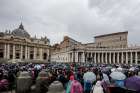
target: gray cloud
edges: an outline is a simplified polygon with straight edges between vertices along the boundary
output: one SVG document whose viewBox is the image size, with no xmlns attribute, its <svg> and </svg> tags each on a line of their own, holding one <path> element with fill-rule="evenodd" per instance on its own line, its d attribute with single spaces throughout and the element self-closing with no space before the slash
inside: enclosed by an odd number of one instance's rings
<svg viewBox="0 0 140 93">
<path fill-rule="evenodd" d="M 140 13 L 140 0 L 0 0 L 0 30 L 3 31 L 6 29 L 14 29 L 17 27 L 21 20 L 22 20 L 24 25 L 26 29 L 33 37 L 36 33 L 38 37 L 44 36 L 46 35 L 49 39 L 50 37 L 52 43 L 60 42 L 63 38 L 64 35 L 68 35 L 79 41 L 84 43 L 89 42 L 93 42 L 93 37 L 97 35 L 115 32 L 128 30 L 129 32 L 129 42 L 135 44 L 139 44 L 140 40 L 139 37 L 140 31 L 140 17 L 139 19 Z"/>
</svg>

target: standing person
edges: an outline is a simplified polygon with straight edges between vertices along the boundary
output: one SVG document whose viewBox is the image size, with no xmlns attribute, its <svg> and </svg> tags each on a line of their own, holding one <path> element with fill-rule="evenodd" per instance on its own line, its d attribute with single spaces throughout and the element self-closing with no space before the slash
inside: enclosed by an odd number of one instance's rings
<svg viewBox="0 0 140 93">
<path fill-rule="evenodd" d="M 85 81 L 84 84 L 84 92 L 86 93 L 90 93 L 90 92 L 92 88 L 92 82 L 88 81 Z"/>
<path fill-rule="evenodd" d="M 95 85 L 93 89 L 93 93 L 104 93 L 103 89 L 101 85 L 101 81 L 97 81 L 97 83 Z"/>
<path fill-rule="evenodd" d="M 28 72 L 27 71 L 23 71 L 23 73 L 22 71 L 17 79 L 16 86 L 17 86 L 16 89 L 16 93 L 30 93 L 31 83 L 32 85 L 32 79 Z"/>
<path fill-rule="evenodd" d="M 58 76 L 58 80 L 61 82 L 62 82 L 64 89 L 66 87 L 67 79 L 65 77 L 63 72 L 61 72 L 63 71 L 59 72 Z"/>
<path fill-rule="evenodd" d="M 49 87 L 48 90 L 49 91 L 45 93 L 65 93 L 65 91 L 63 87 L 63 84 L 59 81 L 53 81 Z"/>
<path fill-rule="evenodd" d="M 37 80 L 36 81 L 36 90 L 35 88 L 36 92 L 37 93 L 46 93 L 48 91 L 49 83 L 49 76 L 45 71 L 41 71 L 38 76 Z"/>
<path fill-rule="evenodd" d="M 9 70 L 8 75 L 9 86 L 10 90 L 14 87 L 16 77 L 14 71 L 13 70 Z"/>
<path fill-rule="evenodd" d="M 71 74 L 70 79 L 67 85 L 66 89 L 66 93 L 70 93 L 71 89 L 72 80 L 73 82 L 74 80 L 74 75 L 72 75 Z"/>
<path fill-rule="evenodd" d="M 0 67 L 0 81 L 3 77 L 3 71 Z"/>
<path fill-rule="evenodd" d="M 81 83 L 76 80 L 74 80 L 73 82 L 72 80 L 71 89 L 70 93 L 83 93 L 83 89 L 81 84 L 79 84 Z"/>
<path fill-rule="evenodd" d="M 84 92 L 86 93 L 90 93 L 90 92 L 92 88 L 93 83 L 96 81 L 96 76 L 93 72 L 89 71 L 85 73 L 83 77 L 84 81 Z"/>
</svg>

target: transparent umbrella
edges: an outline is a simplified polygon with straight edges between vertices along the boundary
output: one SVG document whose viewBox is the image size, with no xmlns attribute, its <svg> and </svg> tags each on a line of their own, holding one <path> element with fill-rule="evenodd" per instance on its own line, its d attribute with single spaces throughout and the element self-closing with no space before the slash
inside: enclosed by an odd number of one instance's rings
<svg viewBox="0 0 140 93">
<path fill-rule="evenodd" d="M 110 75 L 111 78 L 115 80 L 123 80 L 127 77 L 121 72 L 112 72 Z"/>
<path fill-rule="evenodd" d="M 96 81 L 96 75 L 92 72 L 86 72 L 83 77 L 84 81 L 88 81 L 92 82 Z"/>
</svg>

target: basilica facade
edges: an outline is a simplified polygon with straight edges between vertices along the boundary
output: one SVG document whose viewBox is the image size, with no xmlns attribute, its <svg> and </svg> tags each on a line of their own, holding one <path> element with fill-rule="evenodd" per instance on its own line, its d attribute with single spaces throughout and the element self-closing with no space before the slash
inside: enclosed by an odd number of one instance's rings
<svg viewBox="0 0 140 93">
<path fill-rule="evenodd" d="M 97 36 L 95 36 L 95 41 L 93 42 L 84 44 L 75 40 L 68 36 L 64 36 L 64 37 L 63 41 L 58 44 L 50 45 L 50 41 L 46 36 L 44 37 L 39 38 L 35 37 L 31 37 L 29 33 L 25 30 L 23 25 L 21 23 L 18 28 L 11 31 L 6 30 L 5 32 L 0 32 L 0 62 L 35 62 L 39 63 L 46 62 L 62 62 L 67 63 L 71 62 L 88 63 L 93 63 L 112 64 L 140 64 L 140 47 L 137 46 L 133 47 L 129 47 L 127 37 L 128 39 L 128 33 L 127 31 L 108 34 Z"/>
<path fill-rule="evenodd" d="M 35 37 L 31 37 L 29 33 L 25 30 L 23 25 L 21 24 L 23 23 L 21 23 L 18 28 L 13 30 L 14 31 L 10 31 L 6 30 L 5 32 L 1 32 L 0 35 L 0 61 L 3 62 L 48 62 L 50 59 L 50 42 L 48 38 L 47 37 L 43 37 L 39 39 Z"/>
</svg>

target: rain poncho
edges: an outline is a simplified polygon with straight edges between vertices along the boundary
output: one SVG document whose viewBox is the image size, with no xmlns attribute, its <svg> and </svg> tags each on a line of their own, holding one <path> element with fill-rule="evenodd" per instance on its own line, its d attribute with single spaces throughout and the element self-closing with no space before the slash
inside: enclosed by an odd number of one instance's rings
<svg viewBox="0 0 140 93">
<path fill-rule="evenodd" d="M 78 81 L 74 80 L 75 81 L 72 81 L 71 85 L 71 89 L 70 93 L 83 93 L 83 89 L 82 86 Z"/>
<path fill-rule="evenodd" d="M 70 93 L 71 89 L 72 80 L 73 82 L 74 80 L 74 76 L 72 75 L 71 74 L 70 79 L 67 85 L 66 92 L 66 93 Z"/>
<path fill-rule="evenodd" d="M 66 92 L 66 93 L 70 93 L 71 89 L 71 85 L 72 81 L 69 81 L 67 85 Z"/>
<path fill-rule="evenodd" d="M 93 90 L 93 93 L 104 93 L 103 90 L 103 89 L 101 85 L 101 81 L 97 81 L 97 82 Z"/>
<path fill-rule="evenodd" d="M 67 93 L 83 93 L 83 89 L 81 84 L 76 80 L 74 80 L 74 76 L 72 76 L 74 75 L 70 76 L 70 80 L 67 85 L 66 92 Z"/>
</svg>

